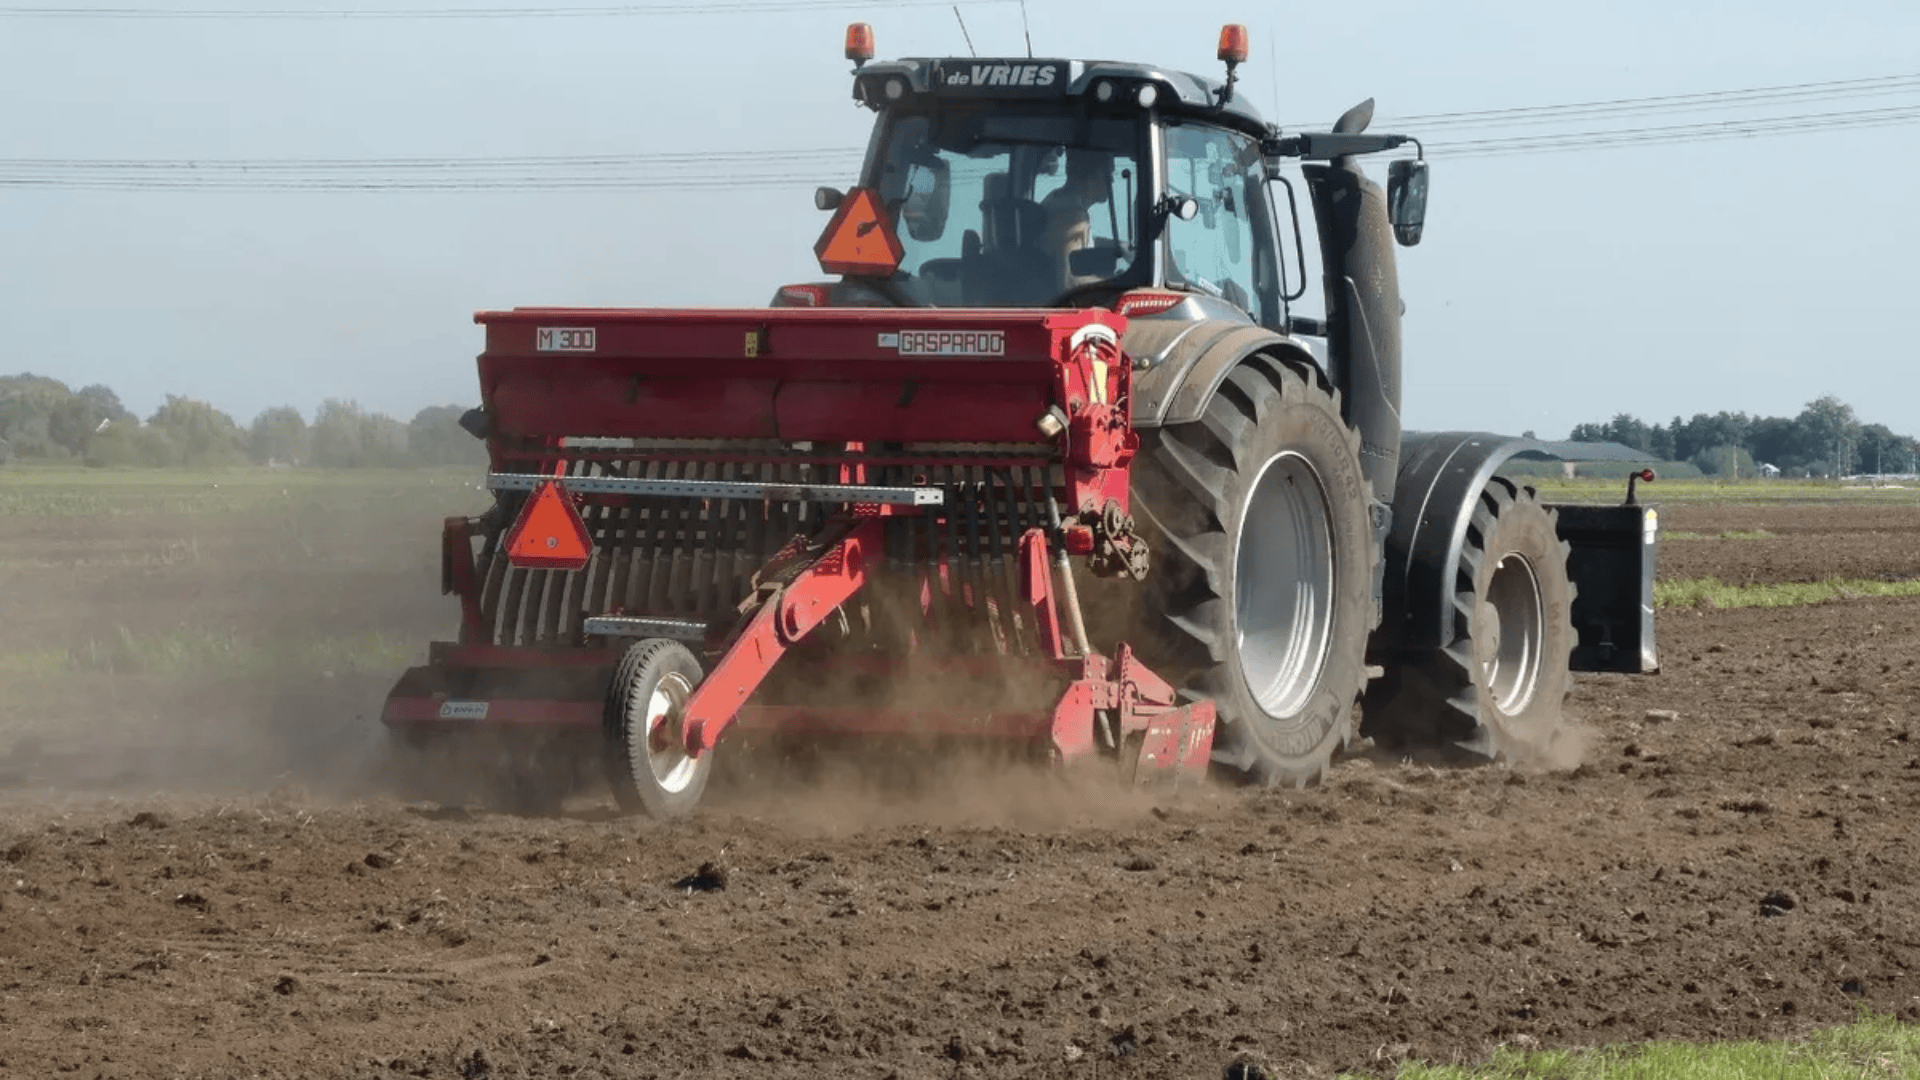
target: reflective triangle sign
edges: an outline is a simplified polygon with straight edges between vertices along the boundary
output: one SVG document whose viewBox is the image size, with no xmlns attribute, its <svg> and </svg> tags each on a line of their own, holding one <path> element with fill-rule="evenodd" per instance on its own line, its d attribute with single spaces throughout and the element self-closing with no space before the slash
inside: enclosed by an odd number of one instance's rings
<svg viewBox="0 0 1920 1080">
<path fill-rule="evenodd" d="M 834 274 L 891 277 L 898 269 L 904 254 L 902 246 L 880 203 L 877 192 L 870 188 L 855 188 L 844 197 L 814 250 L 824 272 Z"/>
<path fill-rule="evenodd" d="M 583 521 L 557 482 L 548 480 L 540 486 L 524 506 L 507 539 L 507 551 L 512 565 L 532 569 L 576 570 L 586 566 L 591 554 L 591 542 Z"/>
</svg>

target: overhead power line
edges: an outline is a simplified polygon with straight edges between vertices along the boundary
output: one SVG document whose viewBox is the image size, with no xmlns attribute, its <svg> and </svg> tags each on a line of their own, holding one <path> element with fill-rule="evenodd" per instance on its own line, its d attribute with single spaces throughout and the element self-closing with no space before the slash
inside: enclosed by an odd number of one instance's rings
<svg viewBox="0 0 1920 1080">
<path fill-rule="evenodd" d="M 480 179 L 451 180 L 370 178 L 316 179 L 204 180 L 78 177 L 49 180 L 0 176 L 0 189 L 57 188 L 64 190 L 126 191 L 263 192 L 387 192 L 391 193 L 648 191 L 653 190 L 733 190 L 759 188 L 793 188 L 820 183 L 822 173 L 799 174 L 757 174 L 718 181 L 671 177 L 579 177 L 503 176 Z"/>
<path fill-rule="evenodd" d="M 864 157 L 861 146 L 794 149 L 544 156 L 195 159 L 120 159 L 0 158 L 0 188 L 140 191 L 381 192 L 720 190 L 795 187 L 851 177 Z M 1880 90 L 1908 84 L 1920 96 L 1920 76 L 1889 77 L 1618 101 L 1430 115 L 1427 122 L 1450 117 L 1490 117 L 1478 124 L 1457 126 L 1445 137 L 1426 141 L 1425 149 L 1432 157 L 1450 159 L 1674 145 L 1905 125 L 1920 121 L 1920 98 L 1894 104 L 1678 123 L 1504 134 L 1552 115 L 1577 124 L 1588 118 L 1577 110 L 1632 105 L 1648 118 L 1686 114 L 1706 99 L 1723 100 L 1769 94 L 1777 107 L 1780 91 Z"/>
<path fill-rule="evenodd" d="M 506 168 L 662 168 L 719 166 L 733 168 L 770 163 L 806 163 L 862 155 L 862 147 L 843 147 L 796 150 L 719 151 L 597 155 L 355 158 L 136 159 L 0 158 L 0 170 L 31 169 L 54 171 L 81 168 L 136 172 L 239 173 L 243 174 L 297 171 L 344 171 L 373 169 L 412 171 L 465 171 Z"/>
<path fill-rule="evenodd" d="M 1730 139 L 1890 126 L 1920 121 L 1920 104 L 1902 106 L 1702 123 L 1540 135 L 1439 141 L 1427 144 L 1427 150 L 1437 157 L 1455 158 L 1594 149 L 1623 146 L 1642 146 L 1708 142 Z"/>
<path fill-rule="evenodd" d="M 1785 105 L 1920 93 L 1920 73 L 1683 94 L 1480 110 L 1378 117 L 1371 126 L 1373 130 L 1397 129 L 1420 133 L 1450 128 L 1520 127 L 1585 120 L 1613 120 L 1636 117 L 1764 108 Z M 1325 121 L 1282 124 L 1287 131 L 1314 130 L 1324 126 Z"/>
<path fill-rule="evenodd" d="M 0 7 L 0 18 L 90 20 L 209 20 L 444 19 L 619 18 L 669 15 L 842 10 L 861 8 L 950 7 L 956 0 L 707 0 L 703 2 L 671 2 L 640 4 L 557 6 L 341 8 L 145 8 L 123 7 Z M 969 6 L 1015 3 L 1019 0 L 957 0 Z"/>
</svg>

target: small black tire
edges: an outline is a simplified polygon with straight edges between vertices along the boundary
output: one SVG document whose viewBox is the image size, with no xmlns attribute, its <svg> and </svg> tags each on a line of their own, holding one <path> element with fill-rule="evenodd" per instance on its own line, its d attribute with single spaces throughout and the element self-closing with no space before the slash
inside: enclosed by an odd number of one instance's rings
<svg viewBox="0 0 1920 1080">
<path fill-rule="evenodd" d="M 1543 504 L 1535 490 L 1496 475 L 1478 495 L 1456 571 L 1451 615 L 1455 635 L 1452 645 L 1389 658 L 1385 674 L 1364 706 L 1363 732 L 1385 746 L 1457 748 L 1479 757 L 1527 764 L 1549 759 L 1562 726 L 1564 701 L 1571 686 L 1571 653 L 1578 640 L 1570 618 L 1576 589 L 1566 571 L 1570 546 L 1558 536 L 1556 515 Z"/>
<path fill-rule="evenodd" d="M 1197 421 L 1144 432 L 1134 471 L 1135 512 L 1156 562 L 1145 583 L 1137 647 L 1150 665 L 1187 692 L 1213 699 L 1219 716 L 1213 763 L 1254 783 L 1302 787 L 1323 777 L 1333 754 L 1353 738 L 1353 708 L 1366 681 L 1365 646 L 1378 618 L 1371 587 L 1376 554 L 1371 526 L 1372 489 L 1359 468 L 1359 434 L 1342 419 L 1338 397 L 1308 364 L 1256 353 L 1229 372 Z"/>
<path fill-rule="evenodd" d="M 699 662 L 683 644 L 669 639 L 644 639 L 631 646 L 623 656 L 609 688 L 605 715 L 607 780 L 622 811 L 643 812 L 658 819 L 689 815 L 698 805 L 712 771 L 713 751 L 694 757 L 686 753 L 679 724 L 687 701 L 703 677 Z M 653 732 L 664 724 L 666 730 L 656 739 Z"/>
</svg>

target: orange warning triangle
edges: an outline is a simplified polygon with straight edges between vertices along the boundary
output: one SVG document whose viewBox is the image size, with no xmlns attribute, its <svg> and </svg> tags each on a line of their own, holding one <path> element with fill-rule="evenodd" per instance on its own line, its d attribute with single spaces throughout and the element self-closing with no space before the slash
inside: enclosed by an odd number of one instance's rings
<svg viewBox="0 0 1920 1080">
<path fill-rule="evenodd" d="M 533 569 L 577 570 L 586 565 L 591 553 L 591 542 L 584 523 L 556 481 L 549 480 L 540 485 L 531 499 L 527 502 L 508 536 L 507 551 L 512 565 Z"/>
<path fill-rule="evenodd" d="M 823 270 L 831 274 L 891 277 L 898 269 L 905 252 L 883 209 L 875 189 L 860 187 L 847 192 L 815 247 L 815 253 Z"/>
</svg>

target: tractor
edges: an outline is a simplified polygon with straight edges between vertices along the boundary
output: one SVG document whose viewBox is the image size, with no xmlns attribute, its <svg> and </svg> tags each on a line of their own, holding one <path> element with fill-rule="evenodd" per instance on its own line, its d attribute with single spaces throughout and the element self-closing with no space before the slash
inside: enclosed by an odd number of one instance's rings
<svg viewBox="0 0 1920 1080">
<path fill-rule="evenodd" d="M 1422 239 L 1429 168 L 1416 138 L 1370 132 L 1372 101 L 1348 110 L 1326 131 L 1282 132 L 1235 90 L 1248 32 L 1232 24 L 1220 34 L 1221 80 L 1132 63 L 1030 58 L 875 60 L 871 27 L 855 23 L 846 34 L 855 102 L 876 116 L 857 184 L 814 193 L 829 221 L 814 251 L 829 280 L 783 285 L 761 309 L 528 309 L 482 312 L 481 405 L 462 422 L 491 452 L 488 512 L 443 525 L 443 588 L 461 601 L 461 633 L 399 679 L 382 719 L 409 744 L 504 746 L 513 776 L 552 775 L 556 759 L 604 776 L 622 807 L 666 816 L 693 810 L 728 740 L 907 739 L 1005 744 L 1044 761 L 1108 760 L 1126 775 L 1307 785 L 1354 739 L 1498 759 L 1539 755 L 1554 738 L 1573 671 L 1657 672 L 1652 596 L 1658 518 L 1641 505 L 1553 506 L 1500 469 L 1540 443 L 1476 432 L 1415 433 L 1400 427 L 1402 318 L 1394 249 Z M 1312 208 L 1323 317 L 1294 310 L 1310 288 L 1299 204 Z M 1412 147 L 1388 162 L 1385 190 L 1363 171 L 1362 158 Z"/>
</svg>

